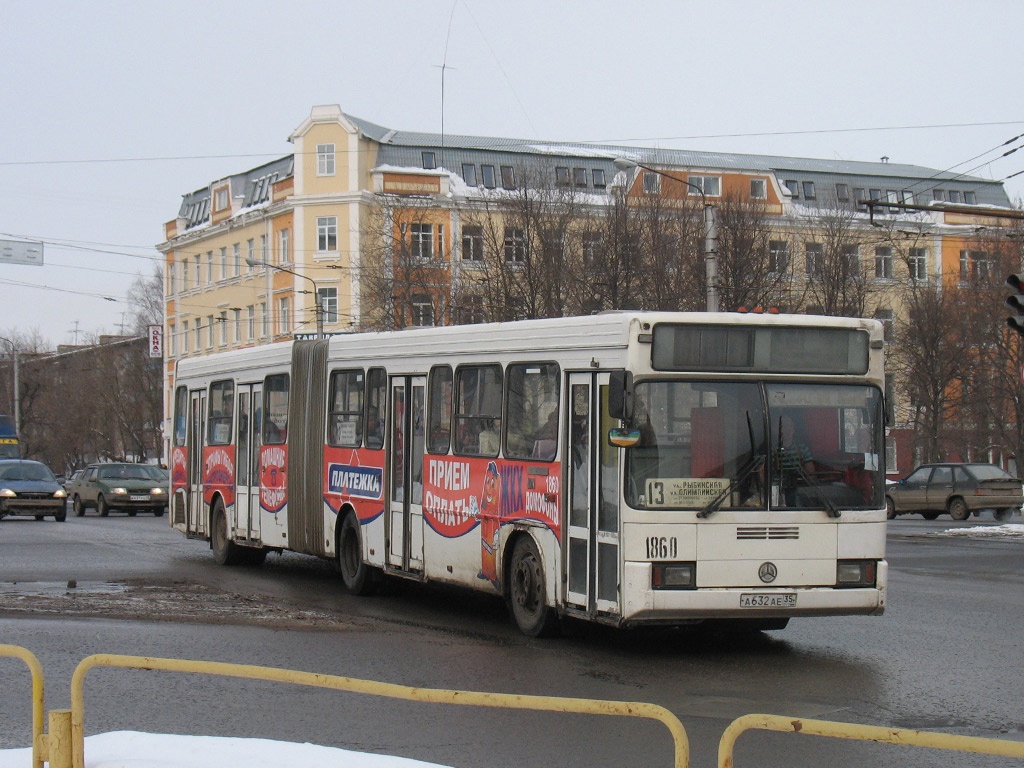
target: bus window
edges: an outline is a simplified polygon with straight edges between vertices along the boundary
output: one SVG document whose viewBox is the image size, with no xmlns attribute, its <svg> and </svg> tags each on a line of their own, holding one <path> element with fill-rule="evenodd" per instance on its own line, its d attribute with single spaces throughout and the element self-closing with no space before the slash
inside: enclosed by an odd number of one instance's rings
<svg viewBox="0 0 1024 768">
<path fill-rule="evenodd" d="M 370 449 L 379 450 L 384 446 L 384 419 L 386 411 L 386 387 L 387 375 L 384 368 L 370 368 L 367 377 L 365 433 L 365 446 Z"/>
<path fill-rule="evenodd" d="M 214 382 L 210 385 L 208 427 L 207 445 L 231 445 L 232 431 L 232 415 L 234 404 L 234 386 L 231 380 Z"/>
<path fill-rule="evenodd" d="M 358 448 L 361 443 L 364 387 L 364 375 L 362 369 L 356 370 L 338 371 L 332 372 L 328 441 L 331 446 Z"/>
<path fill-rule="evenodd" d="M 429 386 L 428 445 L 427 451 L 432 454 L 447 454 L 450 448 L 451 438 L 451 423 L 453 376 L 451 366 L 434 366 L 430 372 Z"/>
<path fill-rule="evenodd" d="M 559 367 L 553 363 L 510 364 L 506 369 L 507 385 L 507 420 L 505 454 L 509 458 L 551 461 L 556 457 L 558 439 Z"/>
<path fill-rule="evenodd" d="M 177 388 L 175 395 L 174 416 L 174 446 L 184 446 L 186 443 L 186 434 L 188 396 L 186 387 L 182 386 Z"/>
<path fill-rule="evenodd" d="M 287 374 L 279 374 L 266 377 L 264 383 L 263 443 L 264 444 L 284 444 L 287 440 L 289 396 L 289 378 Z"/>
<path fill-rule="evenodd" d="M 455 450 L 456 454 L 497 457 L 500 445 L 502 388 L 502 371 L 499 365 L 467 366 L 459 368 L 456 375 L 455 409 Z"/>
</svg>

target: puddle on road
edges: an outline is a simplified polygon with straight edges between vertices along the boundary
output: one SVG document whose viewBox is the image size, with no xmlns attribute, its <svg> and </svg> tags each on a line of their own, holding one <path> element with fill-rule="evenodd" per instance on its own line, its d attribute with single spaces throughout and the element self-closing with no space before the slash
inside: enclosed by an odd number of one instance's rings
<svg viewBox="0 0 1024 768">
<path fill-rule="evenodd" d="M 73 582 L 65 581 L 56 582 L 40 581 L 16 581 L 0 582 L 0 596 L 5 595 L 21 597 L 28 596 L 61 596 L 73 593 L 96 594 L 121 594 L 127 591 L 127 585 L 120 583 L 93 581 L 82 582 L 77 580 Z"/>
</svg>

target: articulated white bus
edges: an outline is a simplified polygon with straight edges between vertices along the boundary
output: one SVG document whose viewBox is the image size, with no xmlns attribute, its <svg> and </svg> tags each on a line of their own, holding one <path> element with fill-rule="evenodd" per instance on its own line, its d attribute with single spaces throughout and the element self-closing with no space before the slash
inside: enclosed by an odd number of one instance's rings
<svg viewBox="0 0 1024 768">
<path fill-rule="evenodd" d="M 348 591 L 368 594 L 384 576 L 453 584 L 503 595 L 520 630 L 531 635 L 552 633 L 563 615 L 623 626 L 725 620 L 754 629 L 781 629 L 791 617 L 883 613 L 886 590 L 882 325 L 874 320 L 783 315 L 617 312 L 590 316 L 333 336 L 328 339 L 287 342 L 182 360 L 174 378 L 171 525 L 189 537 L 208 540 L 219 563 L 261 562 L 268 551 L 289 550 L 335 560 Z"/>
</svg>

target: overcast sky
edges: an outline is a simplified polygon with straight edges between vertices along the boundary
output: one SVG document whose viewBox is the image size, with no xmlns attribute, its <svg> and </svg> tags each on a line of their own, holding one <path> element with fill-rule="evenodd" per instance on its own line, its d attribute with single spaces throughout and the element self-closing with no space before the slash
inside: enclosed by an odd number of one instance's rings
<svg viewBox="0 0 1024 768">
<path fill-rule="evenodd" d="M 449 133 L 555 140 L 620 141 L 637 145 L 874 161 L 885 155 L 891 160 L 1001 179 L 1024 168 L 1024 151 L 1001 160 L 995 148 L 1024 131 L 1022 87 L 1024 2 L 729 1 L 585 2 L 451 0 L 324 2 L 95 0 L 91 3 L 6 0 L 0 27 L 0 238 L 23 237 L 45 242 L 45 267 L 0 265 L 0 334 L 36 329 L 54 344 L 72 342 L 75 326 L 83 333 L 116 332 L 121 322 L 126 290 L 137 274 L 151 274 L 165 222 L 175 217 L 183 194 L 291 151 L 287 137 L 316 104 L 339 104 L 344 111 L 388 127 L 434 132 L 441 130 L 441 64 L 446 62 L 444 128 Z M 1024 174 L 1006 183 L 1012 199 L 1024 196 Z"/>
</svg>

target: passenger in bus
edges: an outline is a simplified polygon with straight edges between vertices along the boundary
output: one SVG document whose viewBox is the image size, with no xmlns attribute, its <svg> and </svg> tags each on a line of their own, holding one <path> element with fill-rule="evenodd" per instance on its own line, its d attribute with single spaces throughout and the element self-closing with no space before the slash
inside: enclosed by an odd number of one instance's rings
<svg viewBox="0 0 1024 768">
<path fill-rule="evenodd" d="M 479 435 L 479 454 L 485 456 L 495 456 L 498 454 L 500 445 L 500 431 L 497 419 L 489 419 L 484 422 L 483 427 Z"/>
<path fill-rule="evenodd" d="M 774 465 L 779 477 L 782 493 L 787 506 L 794 506 L 797 487 L 806 484 L 802 475 L 813 470 L 812 454 L 808 446 L 797 437 L 796 426 L 792 417 L 784 415 L 779 417 L 778 443 L 774 448 Z"/>
</svg>

